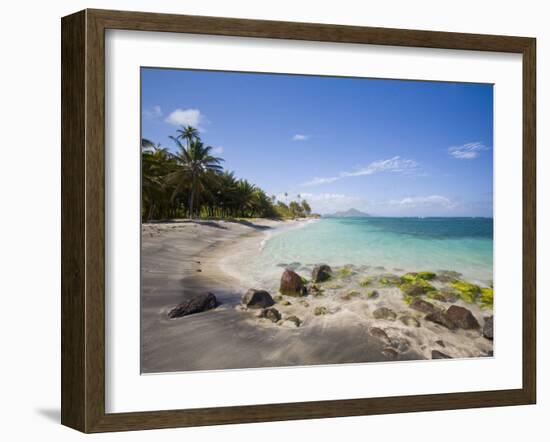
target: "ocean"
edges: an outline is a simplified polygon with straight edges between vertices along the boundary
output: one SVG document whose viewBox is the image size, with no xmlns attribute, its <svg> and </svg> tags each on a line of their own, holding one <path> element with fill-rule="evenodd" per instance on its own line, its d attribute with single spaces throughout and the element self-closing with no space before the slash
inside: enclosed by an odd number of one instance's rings
<svg viewBox="0 0 550 442">
<path fill-rule="evenodd" d="M 333 267 L 351 265 L 364 269 L 372 269 L 378 273 L 383 272 L 401 274 L 406 271 L 427 271 L 450 270 L 462 273 L 465 279 L 489 285 L 493 278 L 493 218 L 437 218 L 343 217 L 339 218 L 324 218 L 309 221 L 296 228 L 283 228 L 268 232 L 257 255 L 242 261 L 232 263 L 240 268 L 240 274 L 247 274 L 250 278 L 270 286 L 277 282 L 283 267 L 289 266 L 305 277 L 309 277 L 312 266 L 318 263 L 325 263 Z"/>
</svg>

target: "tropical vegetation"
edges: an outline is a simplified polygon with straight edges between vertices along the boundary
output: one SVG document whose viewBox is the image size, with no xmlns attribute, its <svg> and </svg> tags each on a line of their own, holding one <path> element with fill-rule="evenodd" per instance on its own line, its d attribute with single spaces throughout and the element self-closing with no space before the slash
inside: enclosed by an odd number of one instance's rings
<svg viewBox="0 0 550 442">
<path fill-rule="evenodd" d="M 204 144 L 196 128 L 189 126 L 183 126 L 171 137 L 177 149 L 173 153 L 166 148 L 147 139 L 143 138 L 141 142 L 142 160 L 142 217 L 143 221 L 177 218 L 250 218 L 254 217 L 273 218 L 292 218 L 312 216 L 310 204 L 298 195 L 298 201 L 282 202 L 274 195 L 268 196 L 264 190 L 242 178 L 237 178 L 233 172 L 222 168 L 223 159 L 215 155 L 212 146 Z M 285 192 L 285 201 L 288 196 Z"/>
</svg>

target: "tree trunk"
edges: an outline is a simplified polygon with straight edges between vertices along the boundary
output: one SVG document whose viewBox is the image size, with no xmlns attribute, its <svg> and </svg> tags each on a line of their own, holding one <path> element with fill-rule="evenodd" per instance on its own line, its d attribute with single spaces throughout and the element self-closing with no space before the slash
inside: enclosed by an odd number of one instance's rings
<svg viewBox="0 0 550 442">
<path fill-rule="evenodd" d="M 192 184 L 192 186 L 189 198 L 189 215 L 190 219 L 193 219 L 193 212 L 194 194 L 195 190 L 194 188 L 194 184 Z"/>
</svg>

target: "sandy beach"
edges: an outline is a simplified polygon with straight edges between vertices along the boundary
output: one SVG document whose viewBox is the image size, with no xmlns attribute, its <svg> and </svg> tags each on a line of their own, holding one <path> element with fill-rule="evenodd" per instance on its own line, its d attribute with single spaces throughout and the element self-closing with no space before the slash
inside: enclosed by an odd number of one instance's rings
<svg viewBox="0 0 550 442">
<path fill-rule="evenodd" d="M 253 219 L 245 221 L 180 221 L 144 224 L 142 228 L 141 365 L 142 373 L 286 366 L 293 366 L 428 359 L 440 354 L 451 357 L 472 357 L 492 355 L 492 341 L 484 338 L 480 330 L 452 330 L 424 319 L 426 313 L 413 310 L 405 305 L 399 288 L 380 284 L 382 269 L 365 266 L 339 272 L 341 276 L 323 284 L 322 292 L 298 298 L 283 296 L 270 292 L 276 302 L 274 306 L 283 318 L 277 323 L 259 317 L 259 310 L 247 308 L 241 304 L 242 295 L 250 288 L 258 289 L 235 264 L 244 255 L 252 259 L 272 232 L 299 227 L 305 221 L 279 221 L 264 219 Z M 167 313 L 181 302 L 207 292 L 213 293 L 220 304 L 218 308 L 171 320 Z M 350 289 L 356 286 L 358 275 L 368 278 L 377 293 L 376 297 L 370 295 L 373 291 Z M 470 305 L 468 307 L 482 325 L 487 313 Z M 300 327 L 289 327 L 289 322 L 283 320 L 291 316 L 299 317 L 301 322 Z M 377 311 L 391 310 L 396 316 L 382 317 Z M 437 307 L 438 301 L 430 300 Z"/>
</svg>

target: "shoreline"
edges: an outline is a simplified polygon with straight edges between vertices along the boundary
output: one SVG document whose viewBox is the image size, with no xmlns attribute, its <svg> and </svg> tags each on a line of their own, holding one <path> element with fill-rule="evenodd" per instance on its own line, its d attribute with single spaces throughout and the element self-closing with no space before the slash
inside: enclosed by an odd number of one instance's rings
<svg viewBox="0 0 550 442">
<path fill-rule="evenodd" d="M 301 299 L 279 296 L 275 308 L 285 317 L 296 315 L 304 322 L 301 327 L 287 328 L 258 317 L 258 310 L 249 310 L 240 304 L 241 297 L 248 288 L 260 289 L 228 265 L 228 261 L 235 263 L 235 255 L 261 251 L 261 245 L 270 235 L 302 226 L 309 221 L 279 221 L 263 219 L 228 221 L 178 220 L 173 222 L 142 224 L 141 368 L 143 373 L 151 373 L 181 371 L 317 365 L 429 359 L 434 350 L 448 353 L 454 358 L 488 356 L 492 350 L 492 342 L 473 332 L 440 330 L 440 325 L 427 323 L 409 311 L 417 322 L 422 322 L 422 327 L 412 329 L 398 320 L 376 319 L 372 317 L 373 310 L 382 306 L 392 309 L 403 317 L 402 293 L 395 287 L 382 287 L 375 283 L 369 288 L 380 292 L 378 300 L 368 299 L 368 291 L 345 298 L 362 274 L 359 267 L 353 270 L 354 275 L 325 285 L 325 297 L 308 296 Z M 176 319 L 168 319 L 167 312 L 184 300 L 204 292 L 213 292 L 221 303 L 216 309 Z M 445 340 L 446 347 L 434 343 L 434 336 Z M 483 313 L 474 310 L 474 315 L 482 322 Z M 317 308 L 322 308 L 327 314 L 315 315 Z M 467 347 L 472 342 L 477 342 L 477 346 Z M 373 333 L 374 328 L 384 331 Z"/>
</svg>

